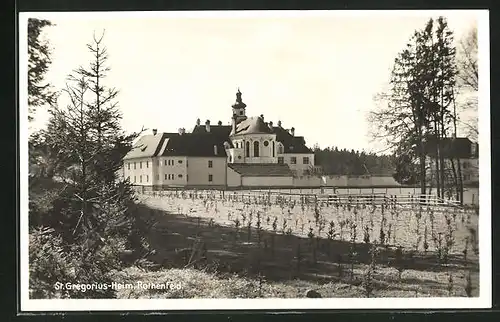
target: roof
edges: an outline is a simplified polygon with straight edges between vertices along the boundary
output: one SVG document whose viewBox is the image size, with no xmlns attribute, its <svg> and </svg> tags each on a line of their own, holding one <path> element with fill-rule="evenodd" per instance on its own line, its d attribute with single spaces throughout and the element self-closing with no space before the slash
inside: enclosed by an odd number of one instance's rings
<svg viewBox="0 0 500 322">
<path fill-rule="evenodd" d="M 273 132 L 272 128 L 266 123 L 265 123 L 261 117 L 249 117 L 236 125 L 236 132 L 231 131 L 230 135 L 235 135 L 256 134 L 272 134 Z"/>
<path fill-rule="evenodd" d="M 229 164 L 227 165 L 242 176 L 251 177 L 259 177 L 263 176 L 272 177 L 290 177 L 294 175 L 287 164 L 263 163 L 255 163 L 251 164 Z"/>
<path fill-rule="evenodd" d="M 185 134 L 170 137 L 165 147 L 159 155 L 162 156 L 179 156 L 208 157 L 206 156 L 215 157 L 227 157 L 223 142 L 215 135 L 208 133 L 204 134 L 184 133 Z M 217 146 L 217 155 L 214 147 L 214 146 Z"/>
<path fill-rule="evenodd" d="M 210 133 L 201 134 L 189 133 L 180 134 L 178 133 L 159 133 L 155 135 L 143 135 L 123 159 L 129 159 L 159 156 L 197 156 L 204 157 L 208 156 L 215 157 L 227 157 L 223 142 L 217 136 Z M 215 154 L 214 146 L 217 146 L 217 154 Z"/>
<path fill-rule="evenodd" d="M 232 143 L 229 139 L 229 137 L 232 127 L 231 125 L 210 125 L 210 132 L 206 132 L 206 125 L 196 125 L 191 133 L 196 134 L 210 134 L 216 137 L 218 141 L 222 142 L 228 142 L 231 148 L 232 146 L 233 148 Z"/>
<path fill-rule="evenodd" d="M 165 138 L 176 134 L 174 133 L 158 133 L 155 135 L 144 135 L 135 143 L 130 151 L 125 155 L 124 159 L 129 159 L 149 157 L 155 156 L 158 152 Z"/>
<path fill-rule="evenodd" d="M 282 143 L 284 147 L 284 153 L 312 153 L 312 150 L 306 146 L 304 137 L 300 136 L 293 136 L 286 130 L 279 126 L 273 128 L 274 132 L 276 135 L 276 140 Z"/>
<path fill-rule="evenodd" d="M 469 138 L 462 137 L 457 139 L 449 138 L 445 138 L 441 140 L 440 153 L 445 158 L 478 158 L 478 144 L 471 141 Z M 427 145 L 427 152 L 430 157 L 436 157 L 436 140 L 430 140 Z"/>
</svg>

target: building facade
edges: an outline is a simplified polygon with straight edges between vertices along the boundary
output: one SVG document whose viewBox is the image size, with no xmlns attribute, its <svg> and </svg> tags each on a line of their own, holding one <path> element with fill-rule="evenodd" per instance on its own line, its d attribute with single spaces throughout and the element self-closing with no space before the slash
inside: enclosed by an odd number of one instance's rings
<svg viewBox="0 0 500 322">
<path fill-rule="evenodd" d="M 462 183 L 465 185 L 477 186 L 479 182 L 479 145 L 467 138 L 462 137 L 454 139 L 449 138 L 441 140 L 440 146 L 436 148 L 436 144 L 430 144 L 427 151 L 427 175 L 431 182 L 436 182 L 437 167 L 436 162 L 438 156 L 444 160 L 445 179 L 448 182 L 455 182 L 455 177 L 460 172 L 462 176 Z"/>
<path fill-rule="evenodd" d="M 313 151 L 307 147 L 303 136 L 295 136 L 295 128 L 284 129 L 280 120 L 275 127 L 272 121 L 265 122 L 263 115 L 247 117 L 246 105 L 242 100 L 242 94 L 238 89 L 236 100 L 232 107 L 231 125 L 224 125 L 220 122 L 213 126 L 208 119 L 203 126 L 199 119 L 190 134 L 181 128 L 177 133 L 159 133 L 155 130 L 150 134 L 142 136 L 123 160 L 123 176 L 135 185 L 158 187 L 194 187 L 293 186 L 293 178 L 312 174 L 315 168 Z"/>
</svg>

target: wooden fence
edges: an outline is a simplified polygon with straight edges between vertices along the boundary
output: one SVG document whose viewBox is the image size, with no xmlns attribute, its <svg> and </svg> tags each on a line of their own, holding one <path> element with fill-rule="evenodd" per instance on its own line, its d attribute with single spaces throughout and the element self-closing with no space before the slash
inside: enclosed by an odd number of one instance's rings
<svg viewBox="0 0 500 322">
<path fill-rule="evenodd" d="M 378 193 L 362 194 L 357 193 L 353 194 L 318 194 L 296 193 L 284 191 L 270 191 L 258 190 L 236 191 L 216 190 L 212 189 L 208 190 L 200 190 L 171 189 L 158 191 L 144 190 L 139 192 L 157 197 L 167 196 L 171 196 L 187 198 L 198 198 L 216 200 L 229 200 L 238 201 L 246 203 L 276 203 L 281 200 L 286 201 L 294 201 L 298 203 L 325 203 L 329 205 L 367 205 L 408 206 L 430 206 L 453 207 L 461 207 L 460 203 L 455 200 L 449 200 L 438 198 L 434 195 L 409 194 L 395 195 L 389 195 L 382 192 Z"/>
</svg>

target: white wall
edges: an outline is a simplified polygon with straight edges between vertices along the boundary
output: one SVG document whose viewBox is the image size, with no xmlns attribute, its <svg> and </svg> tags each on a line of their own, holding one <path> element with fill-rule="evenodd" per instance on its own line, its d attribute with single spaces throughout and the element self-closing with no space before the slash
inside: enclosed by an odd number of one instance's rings
<svg viewBox="0 0 500 322">
<path fill-rule="evenodd" d="M 242 154 L 244 163 L 277 163 L 277 157 L 276 134 L 249 134 L 231 138 L 234 146 L 238 145 L 242 147 Z M 257 158 L 254 154 L 254 142 L 259 142 L 259 155 Z M 248 158 L 246 155 L 246 145 L 248 141 L 250 145 L 250 151 Z M 273 155 L 273 141 L 275 145 L 274 156 Z M 268 146 L 265 146 L 264 142 L 268 142 Z"/>
<path fill-rule="evenodd" d="M 243 163 L 244 161 L 244 152 L 243 148 L 230 148 L 232 149 L 227 149 L 226 152 L 228 156 L 228 163 Z"/>
<path fill-rule="evenodd" d="M 188 157 L 187 176 L 187 185 L 199 185 L 204 186 L 215 185 L 226 186 L 227 161 L 225 157 Z M 209 175 L 212 175 L 213 182 L 209 182 Z M 213 161 L 212 162 L 212 168 L 209 168 L 209 160 Z"/>
<path fill-rule="evenodd" d="M 314 154 L 312 153 L 305 153 L 297 154 L 291 153 L 287 153 L 285 154 L 281 154 L 277 156 L 279 157 L 283 157 L 284 161 L 284 163 L 288 164 L 290 168 L 297 176 L 302 176 L 306 170 L 310 169 L 309 168 L 314 166 Z M 309 158 L 309 163 L 303 164 L 303 160 L 304 156 Z M 295 157 L 296 159 L 296 163 L 292 165 L 292 158 Z"/>
<path fill-rule="evenodd" d="M 236 187 L 241 186 L 242 182 L 241 175 L 228 166 L 227 168 L 227 186 L 230 187 Z"/>
<path fill-rule="evenodd" d="M 155 169 L 154 184 L 157 185 L 175 185 L 175 186 L 187 184 L 187 157 L 183 156 L 165 156 L 155 158 Z"/>
<path fill-rule="evenodd" d="M 129 179 L 132 184 L 139 185 L 153 185 L 153 160 L 150 156 L 149 158 L 140 158 L 125 160 L 124 163 L 124 177 Z"/>
<path fill-rule="evenodd" d="M 291 177 L 255 177 L 251 176 L 253 177 L 242 177 L 243 185 L 246 186 L 257 186 L 264 187 L 285 186 L 292 186 L 293 184 L 293 178 Z"/>
</svg>

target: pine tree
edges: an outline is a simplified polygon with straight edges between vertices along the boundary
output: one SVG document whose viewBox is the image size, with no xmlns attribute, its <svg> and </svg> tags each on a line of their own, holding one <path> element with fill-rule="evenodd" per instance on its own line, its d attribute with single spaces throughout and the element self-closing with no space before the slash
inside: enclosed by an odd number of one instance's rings
<svg viewBox="0 0 500 322">
<path fill-rule="evenodd" d="M 122 264 L 119 258 L 120 253 L 126 250 L 131 250 L 136 254 L 147 251 L 148 246 L 142 236 L 146 228 L 134 210 L 134 195 L 129 182 L 117 174 L 122 158 L 130 149 L 133 141 L 139 134 L 126 135 L 120 127 L 121 114 L 115 101 L 118 92 L 105 86 L 104 81 L 108 72 L 106 48 L 102 44 L 103 37 L 98 39 L 94 37 L 94 41 L 87 48 L 95 55 L 88 67 L 80 67 L 69 77 L 64 93 L 68 103 L 65 109 L 54 105 L 50 110 L 51 116 L 48 127 L 43 133 L 45 144 L 58 153 L 56 157 L 65 169 L 56 171 L 56 176 L 66 184 L 53 203 L 53 209 L 43 217 L 40 224 L 54 228 L 74 254 L 78 254 L 80 265 L 78 269 L 81 273 L 80 282 L 91 282 L 108 280 L 110 270 L 119 268 Z M 111 295 L 98 292 L 86 295 L 97 297 Z"/>
<path fill-rule="evenodd" d="M 53 104 L 55 101 L 57 93 L 53 91 L 49 83 L 45 83 L 45 76 L 51 63 L 51 51 L 48 42 L 41 39 L 41 34 L 43 29 L 53 25 L 50 21 L 31 18 L 28 21 L 28 92 L 29 120 L 33 119 L 32 113 L 36 107 L 40 106 Z"/>
</svg>

